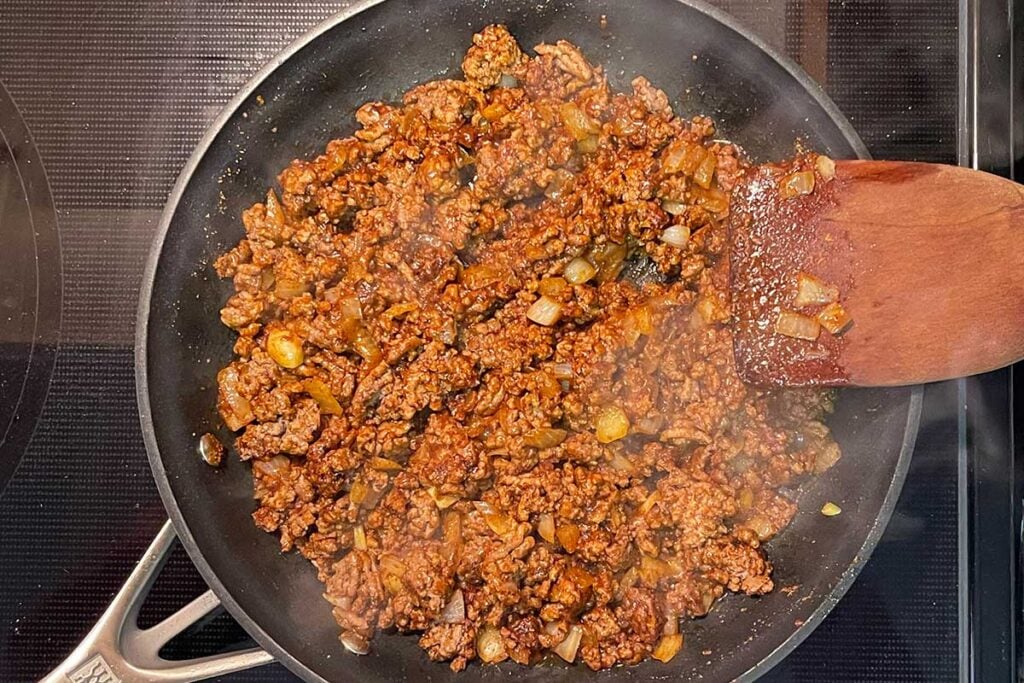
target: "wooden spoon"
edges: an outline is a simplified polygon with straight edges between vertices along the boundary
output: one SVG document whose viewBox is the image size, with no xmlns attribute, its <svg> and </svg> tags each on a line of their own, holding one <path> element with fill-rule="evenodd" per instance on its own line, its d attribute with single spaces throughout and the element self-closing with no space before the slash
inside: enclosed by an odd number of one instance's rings
<svg viewBox="0 0 1024 683">
<path fill-rule="evenodd" d="M 984 172 L 937 164 L 879 161 L 835 161 L 806 154 L 785 165 L 768 165 L 752 170 L 733 191 L 730 218 L 730 283 L 734 321 L 734 351 L 741 377 L 751 383 L 767 385 L 871 386 L 915 384 L 974 374 L 1002 367 L 1024 357 L 1024 186 Z M 795 306 L 797 278 L 811 284 L 810 275 L 827 284 L 811 291 L 819 294 L 838 287 L 838 303 L 853 320 L 846 331 L 835 336 L 822 327 L 815 340 L 790 337 L 777 330 L 811 336 L 815 317 L 825 305 Z"/>
</svg>

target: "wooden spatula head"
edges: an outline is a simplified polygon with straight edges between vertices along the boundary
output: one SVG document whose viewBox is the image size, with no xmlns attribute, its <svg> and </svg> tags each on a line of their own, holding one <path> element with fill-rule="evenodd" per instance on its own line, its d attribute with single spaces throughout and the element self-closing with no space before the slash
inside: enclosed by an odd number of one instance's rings
<svg viewBox="0 0 1024 683">
<path fill-rule="evenodd" d="M 755 168 L 733 192 L 730 221 L 730 284 L 734 321 L 734 350 L 741 376 L 751 383 L 770 385 L 882 386 L 919 383 L 978 373 L 1004 366 L 1024 356 L 1024 198 L 1020 185 L 993 175 L 951 166 L 909 162 L 835 161 L 834 175 L 822 171 L 813 154 L 785 164 Z M 776 332 L 780 313 L 791 311 L 813 318 L 822 306 L 794 306 L 797 274 L 804 273 L 837 287 L 840 306 L 852 317 L 852 325 L 839 336 L 822 329 L 815 340 L 798 339 Z M 795 172 L 813 172 L 814 188 L 807 194 L 781 192 Z"/>
</svg>

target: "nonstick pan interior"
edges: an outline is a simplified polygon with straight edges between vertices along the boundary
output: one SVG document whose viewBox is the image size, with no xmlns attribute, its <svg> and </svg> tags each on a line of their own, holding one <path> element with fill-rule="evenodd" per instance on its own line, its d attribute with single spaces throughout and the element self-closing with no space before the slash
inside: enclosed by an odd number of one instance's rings
<svg viewBox="0 0 1024 683">
<path fill-rule="evenodd" d="M 182 540 L 202 574 L 242 625 L 292 670 L 308 679 L 340 681 L 485 679 L 578 680 L 595 678 L 584 666 L 472 667 L 458 676 L 428 659 L 411 636 L 380 635 L 365 658 L 345 653 L 312 567 L 297 554 L 280 555 L 276 538 L 256 529 L 249 516 L 254 508 L 248 468 L 231 457 L 220 471 L 208 467 L 194 454 L 197 436 L 209 430 L 232 442 L 215 411 L 215 371 L 230 360 L 233 334 L 219 323 L 218 312 L 230 290 L 212 273 L 211 260 L 242 237 L 240 212 L 261 197 L 292 158 L 317 154 L 330 139 L 352 132 L 354 110 L 368 99 L 394 99 L 413 84 L 458 72 L 459 61 L 473 33 L 489 23 L 504 22 L 525 48 L 564 37 L 580 45 L 592 60 L 605 66 L 613 86 L 622 89 L 639 73 L 666 90 L 680 114 L 711 114 L 719 123 L 719 135 L 740 143 L 755 160 L 791 155 L 796 138 L 835 158 L 864 155 L 862 144 L 845 121 L 812 83 L 775 59 L 743 31 L 721 21 L 716 11 L 675 0 L 553 2 L 516 0 L 502 2 L 389 0 L 356 9 L 323 25 L 265 68 L 228 108 L 197 151 L 170 198 L 143 287 L 139 326 L 137 373 L 143 429 L 158 486 Z M 844 391 L 831 423 L 845 455 L 838 465 L 806 489 L 795 522 L 769 546 L 777 586 L 796 588 L 757 599 L 729 596 L 707 618 L 684 624 L 685 648 L 669 665 L 652 662 L 602 673 L 599 679 L 684 679 L 727 680 L 757 676 L 792 648 L 815 626 L 848 586 L 876 543 L 900 489 L 916 429 L 920 390 Z M 817 512 L 826 499 L 840 504 L 843 514 L 829 520 Z"/>
</svg>

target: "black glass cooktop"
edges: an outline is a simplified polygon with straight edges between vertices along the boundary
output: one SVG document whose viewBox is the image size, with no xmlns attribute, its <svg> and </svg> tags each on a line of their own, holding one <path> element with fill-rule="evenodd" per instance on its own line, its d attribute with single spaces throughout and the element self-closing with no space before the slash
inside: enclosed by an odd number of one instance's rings
<svg viewBox="0 0 1024 683">
<path fill-rule="evenodd" d="M 55 666 L 89 629 L 165 520 L 146 459 L 136 413 L 132 350 L 137 293 L 145 259 L 164 199 L 201 133 L 224 103 L 257 69 L 290 41 L 347 2 L 268 0 L 217 2 L 142 0 L 0 0 L 0 144 L 0 671 L 0 681 L 34 680 Z M 976 451 L 989 449 L 1010 463 L 1009 372 L 970 384 L 951 382 L 927 387 L 923 424 L 903 494 L 885 536 L 857 582 L 820 627 L 766 678 L 781 681 L 868 681 L 967 680 L 973 631 L 972 600 L 985 601 L 960 583 L 975 576 L 971 543 L 988 543 L 1007 563 L 1012 555 L 1013 491 L 987 488 L 983 475 L 1002 482 L 1006 471 L 977 472 L 969 466 Z M 825 86 L 876 157 L 956 163 L 965 159 L 958 138 L 966 104 L 962 24 L 970 8 L 1000 5 L 912 0 L 722 0 L 717 3 L 794 59 Z M 140 618 L 150 625 L 205 589 L 180 548 L 172 558 Z M 247 636 L 223 613 L 164 648 L 169 658 L 188 658 L 240 647 Z M 970 537 L 978 494 L 1001 496 L 996 535 Z M 232 680 L 290 680 L 284 667 L 273 665 L 228 677 Z M 990 590 L 1011 615 L 1014 590 L 997 571 Z M 981 438 L 970 438 L 971 406 L 983 406 L 988 419 Z M 996 639 L 1013 639 L 1004 615 L 986 617 Z M 992 651 L 996 662 L 1012 661 L 1013 644 Z"/>
</svg>

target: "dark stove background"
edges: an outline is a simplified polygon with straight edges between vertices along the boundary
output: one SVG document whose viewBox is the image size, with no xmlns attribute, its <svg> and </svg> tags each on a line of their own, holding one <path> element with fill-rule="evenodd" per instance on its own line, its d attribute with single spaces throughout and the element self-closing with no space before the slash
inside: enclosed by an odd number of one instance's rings
<svg viewBox="0 0 1024 683">
<path fill-rule="evenodd" d="M 165 519 L 150 476 L 135 412 L 132 349 L 137 289 L 150 240 L 167 191 L 208 122 L 241 84 L 280 48 L 346 3 L 279 0 L 207 3 L 121 0 L 48 2 L 0 0 L 0 75 L 28 124 L 48 173 L 60 226 L 63 296 L 60 345 L 37 330 L 36 349 L 57 354 L 50 382 L 38 377 L 26 385 L 27 397 L 43 405 L 30 444 L 0 448 L 0 468 L 14 473 L 0 493 L 0 681 L 35 680 L 65 656 L 93 624 Z M 956 386 L 944 383 L 927 389 L 924 424 L 906 488 L 884 540 L 848 595 L 806 643 L 768 676 L 774 680 L 954 680 L 959 675 Z M 912 1 L 724 0 L 718 2 L 821 80 L 877 157 L 957 161 L 957 4 Z M 142 614 L 143 625 L 153 623 L 205 588 L 179 549 Z M 223 615 L 168 647 L 167 656 L 194 656 L 240 645 L 246 636 Z M 233 676 L 237 680 L 284 680 L 290 675 L 277 665 Z M 53 277 L 56 259 L 27 252 L 39 271 Z M 23 344 L 0 369 L 17 366 Z M 10 127 L 0 109 L 0 131 Z M 32 424 L 31 411 L 19 417 Z"/>
</svg>

